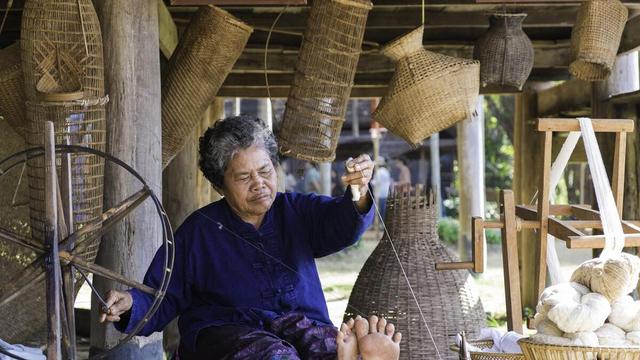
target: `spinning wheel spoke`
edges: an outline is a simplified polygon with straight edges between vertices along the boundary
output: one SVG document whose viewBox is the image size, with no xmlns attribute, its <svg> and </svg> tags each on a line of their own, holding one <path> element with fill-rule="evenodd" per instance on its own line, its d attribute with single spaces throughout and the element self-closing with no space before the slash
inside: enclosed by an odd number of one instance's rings
<svg viewBox="0 0 640 360">
<path fill-rule="evenodd" d="M 98 265 L 88 263 L 81 259 L 67 252 L 62 251 L 59 254 L 62 261 L 70 263 L 74 266 L 82 270 L 90 272 L 98 276 L 121 283 L 121 284 L 136 288 L 144 292 L 152 295 L 156 295 L 157 291 L 154 289 L 148 286 L 133 280 L 131 280 L 113 271 Z"/>
<path fill-rule="evenodd" d="M 44 260 L 44 256 L 40 256 L 19 273 L 0 287 L 0 306 L 3 306 L 18 296 L 30 289 L 31 287 L 41 283 L 45 278 L 45 273 L 43 268 Z"/>
<path fill-rule="evenodd" d="M 64 248 L 67 244 L 74 243 L 76 247 L 86 242 L 100 238 L 115 224 L 135 209 L 141 203 L 150 196 L 150 189 L 145 186 L 139 191 L 135 193 L 114 207 L 104 212 L 100 218 L 86 224 L 80 229 L 66 238 L 60 243 L 60 247 Z M 88 234 L 92 235 L 85 237 L 83 236 Z"/>
<path fill-rule="evenodd" d="M 44 249 L 42 244 L 38 243 L 31 239 L 14 233 L 8 230 L 0 228 L 0 239 L 2 239 L 12 243 L 29 249 L 34 251 L 38 253 L 43 253 Z"/>
</svg>

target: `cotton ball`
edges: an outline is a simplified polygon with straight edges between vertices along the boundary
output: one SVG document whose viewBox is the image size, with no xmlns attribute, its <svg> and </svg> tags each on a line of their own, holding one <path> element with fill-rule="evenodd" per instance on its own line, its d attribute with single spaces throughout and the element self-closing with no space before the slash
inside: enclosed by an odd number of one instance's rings
<svg viewBox="0 0 640 360">
<path fill-rule="evenodd" d="M 633 331 L 640 331 L 640 301 L 634 301 L 632 297 L 627 295 L 620 298 L 613 302 L 611 314 L 609 316 L 608 321 L 624 330 L 628 332 Z"/>
<path fill-rule="evenodd" d="M 628 342 L 632 344 L 637 346 L 640 345 L 640 331 L 631 331 L 626 334 L 626 338 Z"/>
<path fill-rule="evenodd" d="M 595 331 L 599 341 L 599 344 L 603 346 L 624 346 L 628 345 L 625 331 L 618 327 L 610 323 L 605 323 L 604 325 Z"/>
<path fill-rule="evenodd" d="M 545 289 L 541 295 L 538 303 L 536 307 L 536 312 L 545 316 L 551 307 L 561 302 L 571 300 L 575 302 L 579 302 L 582 296 L 590 292 L 591 292 L 588 288 L 581 284 L 574 282 L 564 283 L 551 286 Z"/>
<path fill-rule="evenodd" d="M 599 346 L 599 341 L 598 337 L 594 332 L 590 331 L 585 332 L 567 333 L 565 335 L 566 338 L 570 339 L 570 345 L 579 346 L 587 346 L 592 347 Z"/>
<path fill-rule="evenodd" d="M 635 290 L 638 284 L 640 276 L 640 258 L 635 255 L 627 253 L 621 253 L 621 257 L 627 261 L 631 269 L 631 276 L 630 280 L 627 284 L 627 286 L 624 291 L 624 295 L 629 294 Z"/>
<path fill-rule="evenodd" d="M 597 293 L 589 293 L 581 297 L 579 304 L 571 299 L 561 302 L 552 307 L 547 314 L 548 318 L 556 324 L 558 328 L 567 333 L 588 332 L 594 331 L 603 325 L 611 311 L 611 307 L 607 299 L 603 296 Z"/>
<path fill-rule="evenodd" d="M 588 287 L 593 291 L 602 294 L 610 301 L 612 301 L 631 292 L 638 282 L 638 274 L 640 271 L 640 259 L 633 255 L 624 253 L 619 256 L 612 258 L 605 259 L 597 258 L 586 261 L 577 268 L 572 275 L 571 282 L 577 282 Z"/>
<path fill-rule="evenodd" d="M 556 324 L 551 321 L 544 315 L 540 313 L 534 315 L 533 324 L 538 334 L 550 335 L 559 337 L 563 336 L 564 332 L 557 327 Z"/>
</svg>

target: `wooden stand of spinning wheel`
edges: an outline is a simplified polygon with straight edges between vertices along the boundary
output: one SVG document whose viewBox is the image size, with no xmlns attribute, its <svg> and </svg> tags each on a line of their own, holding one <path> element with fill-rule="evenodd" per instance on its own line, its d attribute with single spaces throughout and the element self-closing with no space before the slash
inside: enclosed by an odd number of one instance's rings
<svg viewBox="0 0 640 360">
<path fill-rule="evenodd" d="M 522 333 L 523 322 L 517 232 L 523 229 L 534 229 L 537 233 L 535 285 L 536 295 L 540 295 L 546 286 L 547 264 L 547 233 L 564 242 L 568 248 L 604 248 L 604 235 L 588 235 L 582 232 L 586 229 L 602 229 L 599 212 L 588 205 L 574 205 L 570 204 L 558 205 L 551 204 L 549 200 L 552 145 L 553 132 L 565 132 L 580 131 L 579 121 L 575 119 L 547 118 L 539 118 L 537 126 L 544 148 L 540 166 L 540 181 L 537 206 L 523 205 L 515 205 L 512 190 L 500 190 L 500 219 L 488 220 L 478 217 L 472 218 L 473 249 L 472 261 L 463 262 L 437 263 L 436 270 L 468 269 L 481 274 L 484 270 L 484 229 L 493 228 L 501 228 L 507 323 L 507 329 Z M 626 138 L 627 133 L 634 130 L 634 121 L 629 119 L 592 119 L 594 131 L 615 133 L 612 188 L 618 211 L 621 215 L 623 202 Z M 626 235 L 625 247 L 640 247 L 640 222 L 623 220 L 622 224 Z"/>
<path fill-rule="evenodd" d="M 175 252 L 172 231 L 165 212 L 156 196 L 139 174 L 120 160 L 97 150 L 73 145 L 56 145 L 53 122 L 45 122 L 44 148 L 32 148 L 10 156 L 0 161 L 0 176 L 30 159 L 45 156 L 45 230 L 44 243 L 19 235 L 0 227 L 0 240 L 29 249 L 36 254 L 36 259 L 5 283 L 0 285 L 0 306 L 21 306 L 10 302 L 45 281 L 48 331 L 46 353 L 47 359 L 76 359 L 74 307 L 77 282 L 76 272 L 88 281 L 86 273 L 112 280 L 123 285 L 136 288 L 153 296 L 151 305 L 143 318 L 123 340 L 112 348 L 92 358 L 101 358 L 136 335 L 158 308 L 167 289 L 172 271 Z M 158 288 L 154 289 L 86 260 L 80 251 L 82 245 L 98 240 L 113 226 L 148 198 L 152 200 L 162 224 L 166 271 Z M 74 231 L 72 201 L 71 154 L 95 155 L 123 168 L 141 182 L 143 188 L 114 207 L 106 211 L 99 217 Z M 56 163 L 59 157 L 61 178 L 58 180 Z M 97 299 L 105 305 L 99 293 L 91 286 Z"/>
</svg>

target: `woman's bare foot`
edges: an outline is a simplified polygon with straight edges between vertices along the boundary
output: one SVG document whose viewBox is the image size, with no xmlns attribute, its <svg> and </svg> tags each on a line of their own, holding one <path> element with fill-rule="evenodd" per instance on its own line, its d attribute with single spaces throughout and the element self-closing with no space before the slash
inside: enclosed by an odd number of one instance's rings
<svg viewBox="0 0 640 360">
<path fill-rule="evenodd" d="M 395 328 L 393 324 L 389 323 L 383 318 L 372 315 L 368 320 L 360 318 L 356 318 L 355 325 L 355 331 L 358 343 L 358 347 L 363 360 L 398 360 L 400 351 L 399 344 L 401 340 L 401 333 L 395 333 Z"/>
<path fill-rule="evenodd" d="M 337 347 L 337 353 L 338 355 L 337 360 L 358 360 L 358 343 L 355 334 L 353 330 L 355 322 L 353 318 L 346 322 L 347 323 L 342 323 L 341 327 L 339 331 L 336 339 Z"/>
</svg>

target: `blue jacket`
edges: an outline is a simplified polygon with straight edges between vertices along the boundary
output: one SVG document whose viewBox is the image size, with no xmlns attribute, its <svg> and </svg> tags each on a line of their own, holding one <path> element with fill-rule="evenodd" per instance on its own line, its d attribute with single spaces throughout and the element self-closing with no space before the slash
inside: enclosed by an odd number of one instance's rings
<svg viewBox="0 0 640 360">
<path fill-rule="evenodd" d="M 264 323 L 286 312 L 295 310 L 303 313 L 310 319 L 327 324 L 331 323 L 314 259 L 337 252 L 354 243 L 372 222 L 374 214 L 373 207 L 365 214 L 360 214 L 351 200 L 351 194 L 349 190 L 341 197 L 333 198 L 311 194 L 278 193 L 258 230 L 240 219 L 231 209 L 224 199 L 208 205 L 196 211 L 188 217 L 175 233 L 176 257 L 172 276 L 166 295 L 157 311 L 138 335 L 144 336 L 163 329 L 175 316 L 180 316 L 179 327 L 183 343 L 194 350 L 198 333 L 201 329 L 215 325 L 238 324 L 261 327 Z M 130 332 L 139 322 L 151 304 L 153 296 L 132 288 L 133 305 L 129 318 L 115 324 L 119 331 Z M 165 249 L 159 248 L 145 276 L 144 283 L 158 289 L 162 277 Z"/>
</svg>

